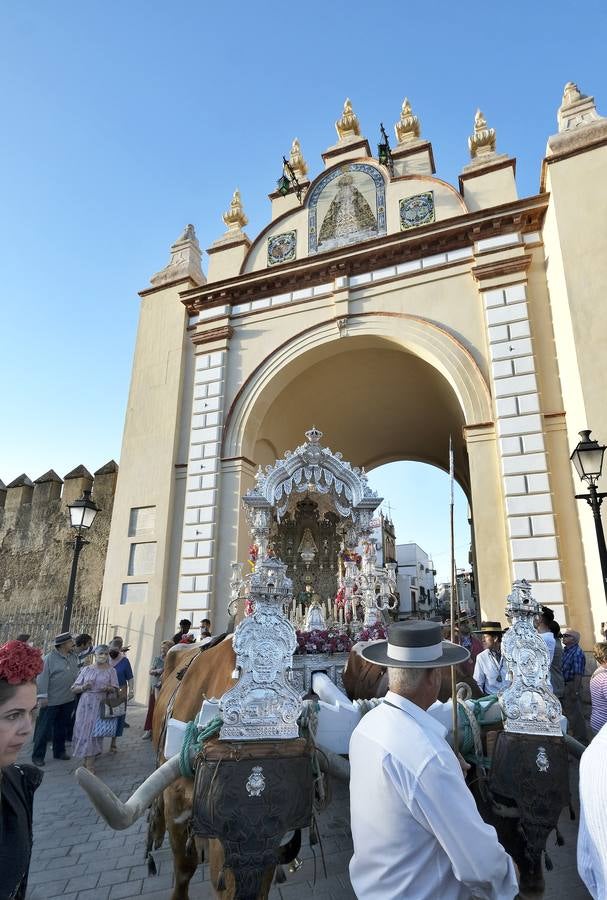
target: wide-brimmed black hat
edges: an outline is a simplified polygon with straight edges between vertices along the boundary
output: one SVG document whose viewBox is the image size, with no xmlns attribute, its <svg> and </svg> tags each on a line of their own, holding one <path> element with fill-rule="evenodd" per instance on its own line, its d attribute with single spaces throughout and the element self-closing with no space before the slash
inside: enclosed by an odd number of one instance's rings
<svg viewBox="0 0 607 900">
<path fill-rule="evenodd" d="M 504 632 L 500 622 L 496 621 L 487 621 L 485 622 L 481 622 L 480 628 L 473 630 L 473 634 L 474 633 L 493 635 L 502 635 Z"/>
<path fill-rule="evenodd" d="M 370 644 L 361 651 L 363 658 L 372 663 L 386 667 L 413 668 L 431 668 L 455 665 L 466 661 L 470 655 L 466 649 L 442 638 L 441 624 L 423 620 L 410 620 L 389 626 L 387 640 Z"/>
</svg>

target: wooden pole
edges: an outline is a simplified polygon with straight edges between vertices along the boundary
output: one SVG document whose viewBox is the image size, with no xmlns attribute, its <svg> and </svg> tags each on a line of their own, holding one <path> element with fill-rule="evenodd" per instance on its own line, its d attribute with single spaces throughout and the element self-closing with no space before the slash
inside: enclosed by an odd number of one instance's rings
<svg viewBox="0 0 607 900">
<path fill-rule="evenodd" d="M 450 434 L 449 443 L 449 463 L 450 485 L 450 532 L 451 554 L 451 585 L 450 608 L 450 621 L 451 625 L 450 634 L 451 641 L 455 644 L 456 624 L 456 608 L 459 612 L 456 602 L 456 591 L 457 587 L 455 555 L 454 526 L 454 462 L 452 440 Z M 453 741 L 454 749 L 457 753 L 459 744 L 458 737 L 458 715 L 456 689 L 456 668 L 451 666 L 451 681 L 453 716 Z"/>
</svg>

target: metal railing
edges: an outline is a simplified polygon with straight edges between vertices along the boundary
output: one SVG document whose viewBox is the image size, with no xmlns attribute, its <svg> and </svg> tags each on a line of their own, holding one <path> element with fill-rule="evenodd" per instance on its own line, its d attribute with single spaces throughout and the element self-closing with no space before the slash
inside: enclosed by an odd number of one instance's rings
<svg viewBox="0 0 607 900">
<path fill-rule="evenodd" d="M 8 612 L 0 610 L 0 645 L 17 638 L 18 634 L 28 634 L 30 642 L 35 646 L 40 647 L 45 654 L 53 648 L 55 636 L 60 633 L 63 613 L 63 605 L 51 610 L 42 606 L 35 605 L 28 609 L 20 608 Z M 107 610 L 84 606 L 75 609 L 71 621 L 70 631 L 74 636 L 85 633 L 92 635 L 94 645 L 109 642 L 118 629 L 110 623 Z"/>
</svg>

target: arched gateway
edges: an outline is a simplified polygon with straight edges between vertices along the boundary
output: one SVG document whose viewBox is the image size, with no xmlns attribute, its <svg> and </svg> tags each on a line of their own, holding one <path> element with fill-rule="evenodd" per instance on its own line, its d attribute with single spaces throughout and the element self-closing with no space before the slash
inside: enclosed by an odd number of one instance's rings
<svg viewBox="0 0 607 900">
<path fill-rule="evenodd" d="M 419 123 L 407 103 L 395 128 L 398 145 L 379 162 L 373 158 L 349 102 L 336 125 L 339 141 L 322 155 L 326 167 L 311 183 L 297 140 L 277 192 L 271 194 L 272 220 L 253 242 L 245 234 L 246 217 L 237 191 L 224 218 L 228 231 L 210 247 L 207 278 L 200 268 L 201 252 L 191 225 L 171 248 L 171 260 L 142 294 L 142 306 L 102 599 L 112 623 L 128 633 L 144 665 L 160 639 L 173 631 L 174 619 L 210 617 L 216 630 L 225 622 L 232 562 L 247 558 L 248 536 L 241 498 L 253 485 L 255 472 L 299 445 L 312 421 L 324 432 L 327 444 L 358 466 L 370 468 L 395 459 L 417 459 L 446 468 L 449 436 L 453 435 L 456 475 L 472 505 L 479 598 L 486 618 L 499 618 L 513 579 L 528 579 L 536 599 L 553 607 L 559 621 L 576 626 L 588 641 L 607 617 L 590 516 L 577 507 L 568 457 L 577 431 L 589 424 L 605 439 L 607 414 L 595 374 L 583 362 L 581 326 L 591 309 L 602 327 L 605 314 L 599 303 L 601 277 L 599 196 L 592 173 L 605 150 L 605 121 L 597 115 L 592 101 L 568 84 L 559 113 L 559 134 L 549 140 L 540 195 L 518 199 L 512 158 L 495 153 L 495 133 L 478 115 L 458 190 L 435 177 L 431 144 L 419 137 Z M 579 281 L 580 237 L 597 280 Z M 597 196 L 582 217 L 573 199 L 583 191 Z"/>
</svg>

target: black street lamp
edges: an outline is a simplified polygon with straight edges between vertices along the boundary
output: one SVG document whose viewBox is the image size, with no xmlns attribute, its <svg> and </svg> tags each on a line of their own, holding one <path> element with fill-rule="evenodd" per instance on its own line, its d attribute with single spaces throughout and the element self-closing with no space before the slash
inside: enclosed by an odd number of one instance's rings
<svg viewBox="0 0 607 900">
<path fill-rule="evenodd" d="M 591 430 L 585 430 L 578 433 L 582 439 L 578 444 L 570 457 L 582 481 L 586 482 L 588 486 L 588 494 L 576 495 L 576 499 L 583 499 L 592 507 L 599 553 L 605 595 L 607 600 L 607 550 L 600 510 L 602 502 L 607 493 L 597 491 L 597 483 L 602 471 L 603 457 L 606 449 L 606 445 L 601 445 L 595 440 L 590 438 Z"/>
<path fill-rule="evenodd" d="M 84 490 L 81 498 L 68 505 L 71 527 L 75 529 L 76 535 L 74 546 L 74 551 L 68 588 L 64 609 L 61 629 L 62 633 L 69 631 L 71 619 L 78 561 L 82 547 L 89 543 L 83 537 L 83 533 L 87 532 L 92 525 L 99 509 L 92 499 L 90 490 Z"/>
</svg>

